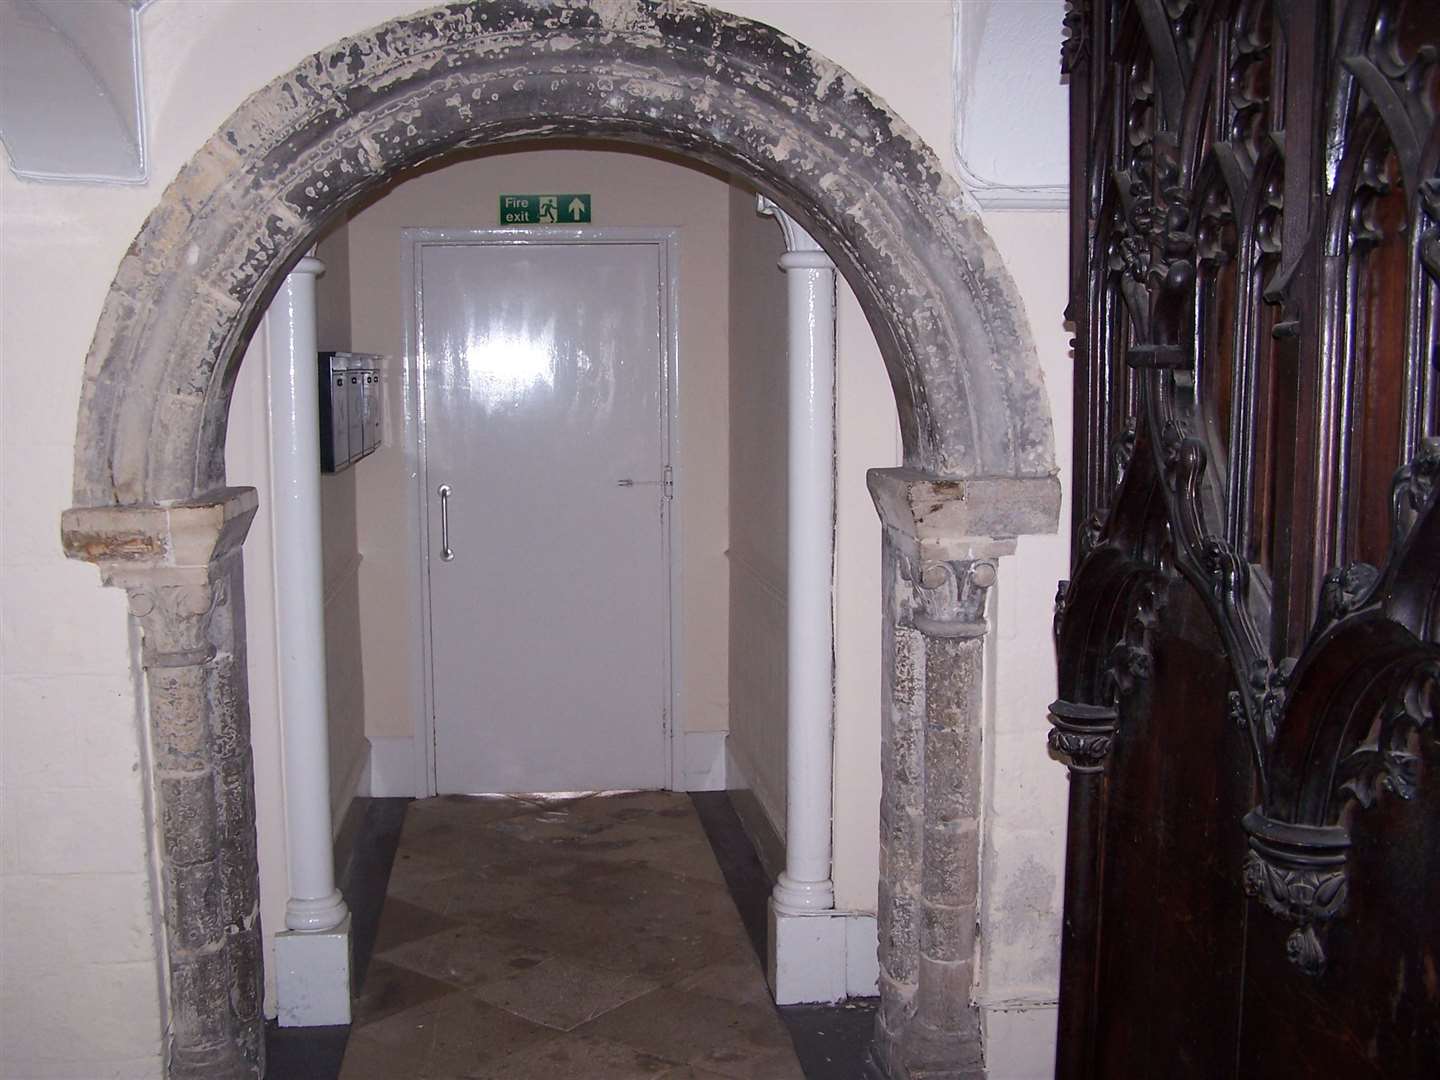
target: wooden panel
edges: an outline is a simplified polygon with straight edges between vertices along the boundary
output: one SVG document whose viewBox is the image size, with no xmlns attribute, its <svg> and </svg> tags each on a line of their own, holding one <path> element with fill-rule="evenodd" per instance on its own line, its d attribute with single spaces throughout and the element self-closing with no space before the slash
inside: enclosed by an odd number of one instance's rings
<svg viewBox="0 0 1440 1080">
<path fill-rule="evenodd" d="M 1063 61 L 1072 83 L 1072 297 L 1077 373 L 1072 579 L 1056 597 L 1060 695 L 1052 709 L 1051 748 L 1072 768 L 1058 1071 L 1061 1077 L 1440 1076 L 1440 720 L 1440 304 L 1440 4 L 1404 0 L 1073 0 Z"/>
</svg>

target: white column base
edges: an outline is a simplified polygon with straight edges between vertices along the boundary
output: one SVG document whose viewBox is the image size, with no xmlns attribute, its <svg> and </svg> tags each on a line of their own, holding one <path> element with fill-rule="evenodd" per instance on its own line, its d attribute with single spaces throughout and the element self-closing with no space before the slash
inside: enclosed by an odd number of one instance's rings
<svg viewBox="0 0 1440 1080">
<path fill-rule="evenodd" d="M 348 917 L 348 908 L 339 889 L 333 889 L 328 896 L 305 899 L 294 897 L 288 898 L 286 906 L 286 926 L 288 930 L 310 934 L 337 929 Z"/>
<path fill-rule="evenodd" d="M 351 921 L 348 913 L 341 923 L 332 929 L 319 932 L 288 931 L 277 934 L 275 940 L 276 981 L 278 1022 L 281 1027 L 306 1027 L 350 1024 L 351 1020 L 351 980 L 352 976 Z"/>
<path fill-rule="evenodd" d="M 829 1003 L 852 997 L 866 997 L 878 994 L 878 933 L 875 915 L 830 911 L 796 914 L 779 909 L 772 898 L 769 908 L 767 975 L 776 1004 Z"/>
<path fill-rule="evenodd" d="M 786 915 L 804 915 L 825 913 L 834 909 L 834 898 L 833 883 L 828 879 L 817 881 L 796 881 L 786 872 L 781 872 L 773 890 L 771 902 L 775 909 Z"/>
</svg>

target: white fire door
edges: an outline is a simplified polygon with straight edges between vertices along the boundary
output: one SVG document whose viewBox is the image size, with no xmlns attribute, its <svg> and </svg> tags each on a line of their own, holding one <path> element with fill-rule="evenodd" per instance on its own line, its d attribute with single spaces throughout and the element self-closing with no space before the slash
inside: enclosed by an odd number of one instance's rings
<svg viewBox="0 0 1440 1080">
<path fill-rule="evenodd" d="M 422 388 L 435 779 L 438 793 L 514 792 L 668 787 L 669 773 L 668 357 L 669 351 L 669 237 L 595 232 L 413 232 L 417 347 Z"/>
</svg>

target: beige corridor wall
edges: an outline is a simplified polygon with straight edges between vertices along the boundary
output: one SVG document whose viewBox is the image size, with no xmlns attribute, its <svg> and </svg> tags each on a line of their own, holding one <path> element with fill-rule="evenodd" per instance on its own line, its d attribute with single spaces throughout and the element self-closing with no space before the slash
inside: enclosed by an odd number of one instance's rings
<svg viewBox="0 0 1440 1080">
<path fill-rule="evenodd" d="M 337 832 L 361 781 L 369 750 L 365 735 L 359 585 L 362 558 L 357 525 L 357 472 L 353 469 L 321 476 L 323 565 L 329 754 L 333 827 Z M 342 226 L 321 241 L 316 254 L 327 267 L 316 283 L 317 344 L 321 351 L 350 351 L 349 231 Z"/>
<path fill-rule="evenodd" d="M 679 227 L 679 390 L 676 500 L 680 530 L 679 555 L 681 571 L 678 733 L 724 731 L 728 723 L 728 570 L 724 557 L 728 520 L 728 187 L 725 179 L 651 155 L 617 150 L 547 149 L 472 156 L 405 181 L 350 220 L 352 342 L 357 351 L 385 354 L 386 446 L 357 467 L 359 532 L 363 551 L 360 599 L 364 639 L 366 727 L 372 738 L 408 737 L 418 730 L 411 636 L 418 624 L 418 601 L 410 588 L 414 558 L 401 517 L 416 503 L 410 461 L 399 439 L 406 400 L 403 331 L 405 297 L 401 261 L 401 230 L 406 227 L 495 228 L 501 192 L 581 191 L 593 194 L 593 225 Z"/>
<path fill-rule="evenodd" d="M 786 248 L 776 219 L 758 214 L 756 194 L 747 187 L 730 185 L 730 527 L 728 549 L 730 572 L 730 712 L 727 787 L 734 792 L 748 791 L 758 803 L 776 836 L 785 836 L 787 673 L 787 416 L 788 408 L 786 280 L 777 260 Z M 751 807 L 740 804 L 742 818 L 756 831 L 748 817 Z"/>
<path fill-rule="evenodd" d="M 14 1080 L 157 1077 L 164 1019 L 157 956 L 138 682 L 123 592 L 100 587 L 95 568 L 62 557 L 56 523 L 70 501 L 73 440 L 84 358 L 116 267 L 167 183 L 249 93 L 339 37 L 422 6 L 412 0 L 347 0 L 302 4 L 287 0 L 154 0 L 141 14 L 151 181 L 126 188 L 17 181 L 0 160 L 0 477 L 4 491 L 0 523 L 0 877 L 0 1074 Z M 1036 538 L 1003 563 L 997 598 L 992 726 L 987 732 L 986 972 L 976 991 L 992 1019 L 1035 1016 L 1028 1061 L 986 1048 L 995 1076 L 1040 1075 L 1055 979 L 1065 771 L 1044 756 L 1045 705 L 1054 689 L 1049 627 L 1055 580 L 1065 574 L 1064 540 Z M 879 528 L 862 481 L 864 468 L 894 461 L 893 409 L 868 330 L 843 288 L 839 315 L 840 395 L 836 825 L 836 893 L 844 907 L 873 905 L 877 858 L 879 670 Z M 718 6 L 771 23 L 841 63 L 902 116 L 953 167 L 950 2 L 872 3 L 725 0 Z M 1026 303 L 1046 370 L 1061 462 L 1069 447 L 1068 360 L 1060 314 L 1065 258 L 1063 214 L 986 214 L 986 221 Z M 283 864 L 283 838 L 261 826 L 265 867 Z M 1054 77 L 1056 58 L 1047 48 L 1020 77 Z M 258 786 L 274 785 L 276 764 L 257 749 Z"/>
</svg>

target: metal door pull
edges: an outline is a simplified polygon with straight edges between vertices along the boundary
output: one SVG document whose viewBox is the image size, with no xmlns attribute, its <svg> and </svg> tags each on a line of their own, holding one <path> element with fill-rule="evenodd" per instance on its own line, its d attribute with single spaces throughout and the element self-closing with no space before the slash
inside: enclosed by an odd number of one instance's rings
<svg viewBox="0 0 1440 1080">
<path fill-rule="evenodd" d="M 448 502 L 453 488 L 448 484 L 441 484 L 438 489 L 440 500 L 441 546 L 440 557 L 442 561 L 452 561 L 454 557 L 454 552 L 450 546 L 449 537 Z"/>
</svg>

